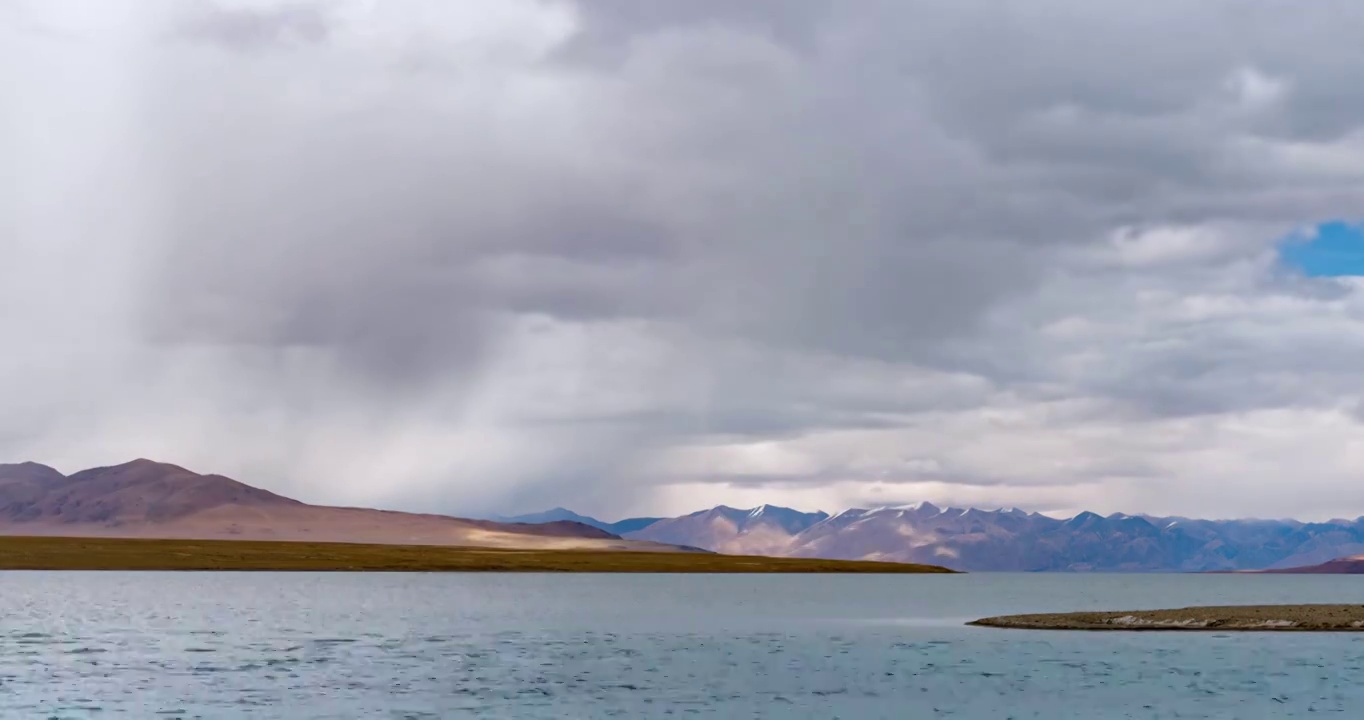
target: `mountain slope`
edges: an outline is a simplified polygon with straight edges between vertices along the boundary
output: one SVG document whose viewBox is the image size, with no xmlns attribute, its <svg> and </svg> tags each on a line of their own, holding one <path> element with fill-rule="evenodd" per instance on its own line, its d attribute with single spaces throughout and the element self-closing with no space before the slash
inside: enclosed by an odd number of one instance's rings
<svg viewBox="0 0 1364 720">
<path fill-rule="evenodd" d="M 768 555 L 786 555 L 790 553 L 792 539 L 803 530 L 827 518 L 825 512 L 805 513 L 787 508 L 766 505 L 746 510 L 722 506 L 680 517 L 660 520 L 640 530 L 628 533 L 629 538 L 686 546 L 698 547 L 722 553 Z"/>
<path fill-rule="evenodd" d="M 638 532 L 658 522 L 665 518 L 651 517 L 638 517 L 625 519 L 612 523 L 607 524 L 602 528 L 615 535 L 623 536 L 629 533 Z"/>
<path fill-rule="evenodd" d="M 138 459 L 125 464 L 82 471 L 68 477 L 49 467 L 32 463 L 0 466 L 0 535 L 93 536 L 204 539 L 217 538 L 448 545 L 546 549 L 571 548 L 642 550 L 675 550 L 655 543 L 624 539 L 589 525 L 564 520 L 540 524 L 500 523 L 434 515 L 310 505 L 218 475 L 202 475 L 177 466 Z"/>
</svg>

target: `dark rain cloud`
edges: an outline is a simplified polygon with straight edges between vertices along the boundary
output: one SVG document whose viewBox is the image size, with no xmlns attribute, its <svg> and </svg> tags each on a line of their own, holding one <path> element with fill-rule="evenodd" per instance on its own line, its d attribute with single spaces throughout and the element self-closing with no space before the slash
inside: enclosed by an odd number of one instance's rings
<svg viewBox="0 0 1364 720">
<path fill-rule="evenodd" d="M 22 127 L 34 179 L 7 212 L 18 222 L 8 254 L 38 269 L 4 291 L 7 302 L 66 283 L 73 288 L 0 323 L 9 337 L 36 338 L 12 363 L 7 386 L 49 428 L 35 437 L 13 413 L 0 423 L 5 452 L 86 455 L 63 437 L 81 410 L 108 452 L 148 455 L 116 432 L 128 403 L 149 404 L 148 418 L 186 414 L 208 435 L 230 428 L 237 451 L 196 444 L 185 455 L 274 475 L 320 496 L 459 506 L 585 497 L 644 504 L 676 476 L 657 469 L 671 453 L 712 443 L 791 444 L 864 432 L 868 458 L 899 427 L 908 442 L 942 442 L 913 432 L 948 417 L 983 434 L 937 483 L 1035 486 L 1047 470 L 998 461 L 1023 443 L 992 418 L 1017 413 L 1032 432 L 1075 439 L 1066 452 L 1097 454 L 1052 480 L 1091 488 L 1097 475 L 1159 475 L 1110 429 L 1262 411 L 1332 412 L 1351 392 L 1361 309 L 1349 282 L 1296 279 L 1274 267 L 1273 242 L 1299 226 L 1358 211 L 1364 189 L 1364 93 L 1358 2 L 1154 2 L 1101 7 L 1079 2 L 665 2 L 603 2 L 409 3 L 145 3 L 110 25 L 67 3 L 26 9 L 92 40 L 64 57 L 21 28 L 20 54 L 45 77 L 90 77 L 89 81 L 20 87 L 32 117 Z M 862 451 L 818 444 L 801 456 L 817 482 L 917 479 L 892 463 L 881 476 L 846 458 Z M 120 177 L 100 191 L 132 217 L 112 225 L 98 212 L 50 212 L 57 197 L 88 197 L 91 175 Z M 83 369 L 72 388 L 127 388 L 81 396 L 38 365 Z M 380 483 L 363 463 L 373 455 L 402 468 Z M 1084 416 L 1055 417 L 1048 403 L 1087 403 Z M 87 341 L 99 337 L 107 363 L 94 369 Z M 262 447 L 259 428 L 270 427 L 280 446 Z M 1164 473 L 1187 471 L 1179 448 Z M 99 262 L 71 262 L 97 243 Z"/>
</svg>

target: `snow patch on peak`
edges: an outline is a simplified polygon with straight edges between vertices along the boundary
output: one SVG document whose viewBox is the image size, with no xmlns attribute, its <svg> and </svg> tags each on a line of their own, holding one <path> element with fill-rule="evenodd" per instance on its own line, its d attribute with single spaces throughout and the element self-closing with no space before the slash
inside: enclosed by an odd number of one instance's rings
<svg viewBox="0 0 1364 720">
<path fill-rule="evenodd" d="M 846 516 L 851 517 L 860 517 L 875 512 L 875 508 L 870 510 L 862 508 L 850 508 L 838 512 L 826 518 L 824 522 L 830 521 L 842 518 Z"/>
</svg>

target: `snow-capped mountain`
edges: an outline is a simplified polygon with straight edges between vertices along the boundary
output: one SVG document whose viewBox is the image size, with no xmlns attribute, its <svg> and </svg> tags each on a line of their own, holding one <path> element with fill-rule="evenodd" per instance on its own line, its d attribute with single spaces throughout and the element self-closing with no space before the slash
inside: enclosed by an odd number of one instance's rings
<svg viewBox="0 0 1364 720">
<path fill-rule="evenodd" d="M 966 571 L 1189 571 L 1266 569 L 1311 565 L 1364 552 L 1364 519 L 1308 523 L 1291 520 L 1209 520 L 1116 513 L 1106 516 L 1086 511 L 1065 520 L 1015 509 L 943 508 L 926 502 L 908 505 L 846 510 L 831 516 L 768 505 L 747 509 L 721 506 L 679 517 L 651 521 L 641 528 L 618 529 L 633 521 L 596 525 L 627 538 L 690 546 L 726 553 L 845 559 L 872 559 L 939 564 Z"/>
</svg>

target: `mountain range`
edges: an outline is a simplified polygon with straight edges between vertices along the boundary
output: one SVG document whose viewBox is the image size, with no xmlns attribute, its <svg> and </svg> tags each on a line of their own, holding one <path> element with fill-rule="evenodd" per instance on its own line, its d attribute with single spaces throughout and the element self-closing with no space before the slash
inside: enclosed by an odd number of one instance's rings
<svg viewBox="0 0 1364 720">
<path fill-rule="evenodd" d="M 1066 519 L 1014 509 L 942 508 L 927 502 L 912 505 L 848 510 L 830 516 L 767 505 L 746 510 L 721 506 L 674 518 L 641 518 L 606 524 L 588 517 L 581 521 L 599 527 L 641 527 L 621 532 L 624 537 L 727 553 L 933 563 L 964 571 L 1215 571 L 1280 569 L 1313 565 L 1364 553 L 1364 518 L 1309 522 L 1290 520 L 1221 520 L 1084 512 Z"/>
<path fill-rule="evenodd" d="M 359 508 L 311 505 L 221 476 L 199 474 L 178 466 L 143 459 L 68 475 L 40 463 L 0 464 L 0 535 L 295 540 L 543 549 L 704 550 L 734 554 L 927 563 L 968 571 L 1270 571 L 1318 567 L 1320 572 L 1364 572 L 1364 517 L 1313 523 L 1290 520 L 1219 520 L 1085 512 L 1065 520 L 1015 509 L 941 508 L 930 503 L 843 511 L 834 515 L 766 505 L 744 510 L 723 506 L 672 518 L 634 518 L 608 523 L 561 508 L 531 515 L 476 519 Z"/>
<path fill-rule="evenodd" d="M 311 505 L 218 475 L 203 475 L 175 465 L 141 459 L 119 465 L 89 469 L 67 476 L 49 466 L 34 463 L 0 464 L 0 535 L 278 540 L 467 546 L 532 549 L 599 549 L 673 551 L 681 549 L 645 540 L 628 540 L 588 524 L 565 520 L 536 523 L 507 523 L 370 509 Z"/>
</svg>

